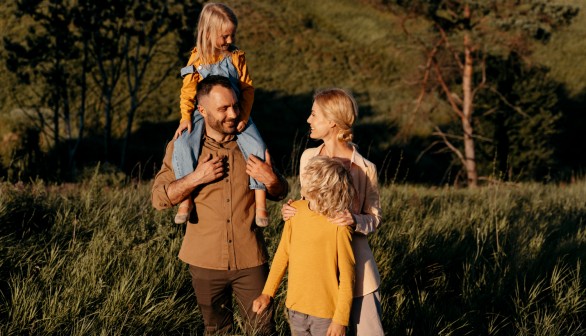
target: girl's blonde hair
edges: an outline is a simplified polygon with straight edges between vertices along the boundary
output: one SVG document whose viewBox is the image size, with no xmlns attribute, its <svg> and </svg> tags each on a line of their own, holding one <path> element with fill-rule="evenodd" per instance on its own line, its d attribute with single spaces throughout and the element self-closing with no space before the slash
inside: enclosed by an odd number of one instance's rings
<svg viewBox="0 0 586 336">
<path fill-rule="evenodd" d="M 358 107 L 356 102 L 351 93 L 343 89 L 335 88 L 331 88 L 316 92 L 314 96 L 314 103 L 318 105 L 322 110 L 326 118 L 334 122 L 339 128 L 338 139 L 345 142 L 351 142 L 353 138 L 352 127 L 358 115 Z"/>
<path fill-rule="evenodd" d="M 203 8 L 200 14 L 197 31 L 197 39 L 196 43 L 197 49 L 197 55 L 202 63 L 203 64 L 211 64 L 215 62 L 214 48 L 215 40 L 218 35 L 228 24 L 232 24 L 236 30 L 238 23 L 237 18 L 233 11 L 226 5 L 222 3 L 207 3 Z"/>
<path fill-rule="evenodd" d="M 350 208 L 355 192 L 352 182 L 352 177 L 342 162 L 337 159 L 324 156 L 316 156 L 309 161 L 303 173 L 306 182 L 301 193 L 312 203 L 312 210 L 328 217 L 333 217 L 338 213 Z"/>
</svg>

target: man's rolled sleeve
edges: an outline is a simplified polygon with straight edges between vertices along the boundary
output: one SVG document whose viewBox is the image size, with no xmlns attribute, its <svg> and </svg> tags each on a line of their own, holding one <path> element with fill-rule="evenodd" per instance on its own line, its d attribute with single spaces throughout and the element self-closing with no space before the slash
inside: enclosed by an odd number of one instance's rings
<svg viewBox="0 0 586 336">
<path fill-rule="evenodd" d="M 161 169 L 157 174 L 154 181 L 151 194 L 152 204 L 155 209 L 160 210 L 166 209 L 174 206 L 169 197 L 167 191 L 170 183 L 176 180 L 174 172 L 173 173 L 172 162 L 173 147 L 174 142 L 170 142 L 167 146 Z"/>
<path fill-rule="evenodd" d="M 289 185 L 287 180 L 277 169 L 273 168 L 274 173 L 277 177 L 277 181 L 274 186 L 267 186 L 267 199 L 274 201 L 282 201 L 287 195 L 289 191 Z"/>
</svg>

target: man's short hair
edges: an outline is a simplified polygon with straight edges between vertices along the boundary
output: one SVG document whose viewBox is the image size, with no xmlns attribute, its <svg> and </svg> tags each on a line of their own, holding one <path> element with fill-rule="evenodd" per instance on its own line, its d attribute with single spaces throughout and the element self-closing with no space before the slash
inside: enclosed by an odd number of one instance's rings
<svg viewBox="0 0 586 336">
<path fill-rule="evenodd" d="M 226 77 L 218 75 L 210 75 L 205 78 L 198 83 L 196 89 L 196 100 L 199 101 L 203 97 L 208 96 L 213 87 L 217 86 L 221 86 L 228 89 L 233 90 L 229 79 Z"/>
</svg>

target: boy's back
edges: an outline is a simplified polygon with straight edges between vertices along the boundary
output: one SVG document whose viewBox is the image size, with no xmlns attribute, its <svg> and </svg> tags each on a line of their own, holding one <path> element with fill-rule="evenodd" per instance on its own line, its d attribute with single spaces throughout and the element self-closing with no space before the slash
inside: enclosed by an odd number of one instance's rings
<svg viewBox="0 0 586 336">
<path fill-rule="evenodd" d="M 288 284 L 286 306 L 290 309 L 321 318 L 330 318 L 341 325 L 347 325 L 353 296 L 354 274 L 355 263 L 351 245 L 352 231 L 351 226 L 338 226 L 329 222 L 326 217 L 310 210 L 308 201 L 300 200 L 291 204 L 297 209 L 297 214 L 285 223 L 281 240 L 273 261 L 270 274 L 263 292 L 273 297 L 288 266 Z"/>
</svg>

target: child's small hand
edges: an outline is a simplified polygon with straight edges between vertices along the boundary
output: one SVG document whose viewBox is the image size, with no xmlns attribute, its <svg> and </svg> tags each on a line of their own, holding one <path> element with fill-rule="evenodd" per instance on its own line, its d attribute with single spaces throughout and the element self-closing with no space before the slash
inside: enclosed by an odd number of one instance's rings
<svg viewBox="0 0 586 336">
<path fill-rule="evenodd" d="M 244 129 L 246 125 L 246 123 L 245 122 L 241 120 L 241 122 L 240 120 L 237 126 L 237 130 L 238 132 L 242 132 Z"/>
<path fill-rule="evenodd" d="M 187 129 L 190 134 L 192 129 L 192 124 L 190 120 L 185 120 L 181 122 L 180 122 L 179 126 L 176 131 L 173 139 L 175 140 L 176 139 L 180 136 L 183 130 Z"/>
<path fill-rule="evenodd" d="M 253 301 L 252 308 L 253 312 L 257 314 L 261 314 L 266 308 L 270 303 L 271 298 L 269 295 L 265 294 L 261 294 L 258 298 Z"/>
<path fill-rule="evenodd" d="M 326 336 L 344 336 L 345 334 L 346 327 L 337 323 L 332 321 L 329 327 L 328 328 Z"/>
<path fill-rule="evenodd" d="M 292 217 L 296 214 L 296 208 L 290 205 L 293 202 L 290 198 L 287 202 L 282 205 L 282 207 L 281 211 L 283 220 L 286 221 Z"/>
</svg>

